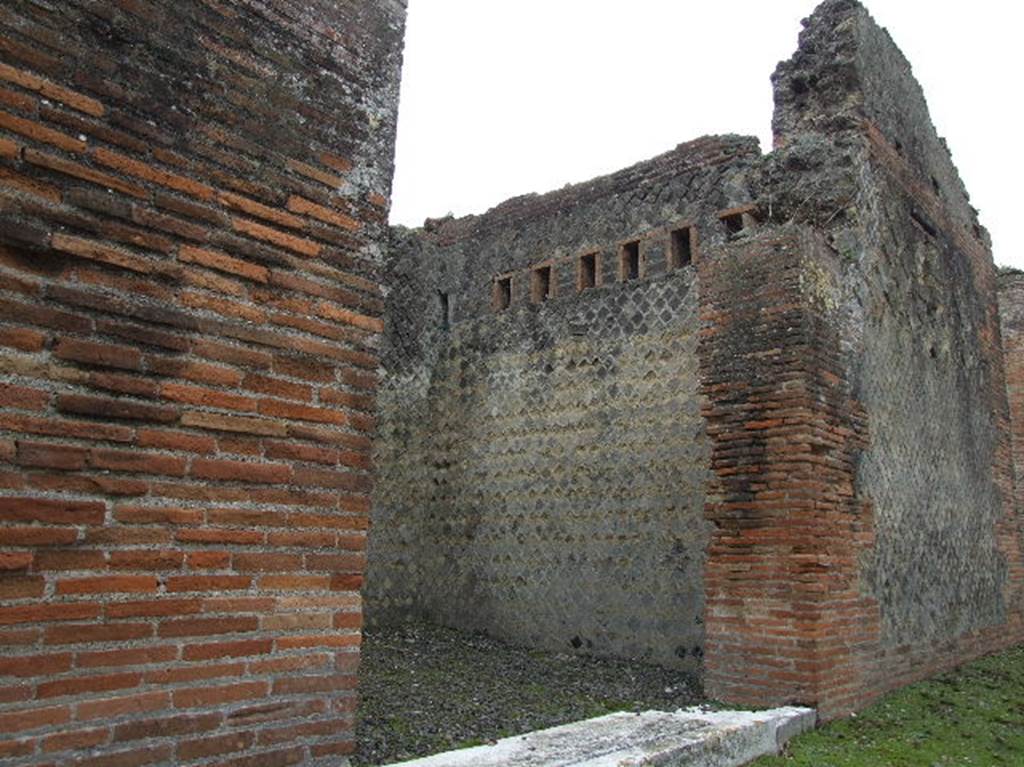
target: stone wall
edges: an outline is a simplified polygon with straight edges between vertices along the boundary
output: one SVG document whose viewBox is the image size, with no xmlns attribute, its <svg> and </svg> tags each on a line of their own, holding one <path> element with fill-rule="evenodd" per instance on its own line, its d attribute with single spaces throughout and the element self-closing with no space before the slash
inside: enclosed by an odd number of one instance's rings
<svg viewBox="0 0 1024 767">
<path fill-rule="evenodd" d="M 994 268 L 987 235 L 978 223 L 946 147 L 931 125 L 924 97 L 900 51 L 857 2 L 828 0 L 810 18 L 797 54 L 776 71 L 776 153 L 769 159 L 761 202 L 775 205 L 774 218 L 811 224 L 836 255 L 842 274 L 831 320 L 838 333 L 842 365 L 832 372 L 867 416 L 863 448 L 853 452 L 851 521 L 859 517 L 853 555 L 821 560 L 820 582 L 856 580 L 857 594 L 830 587 L 806 632 L 807 660 L 818 660 L 812 695 L 827 716 L 857 708 L 881 692 L 1021 640 L 1022 535 L 1014 491 Z M 810 546 L 822 558 L 843 550 L 847 541 Z M 859 640 L 832 646 L 852 625 L 859 627 Z M 849 669 L 840 679 L 829 675 L 837 659 Z M 721 694 L 732 694 L 732 682 L 720 680 Z M 846 619 L 835 624 L 827 617 L 844 610 Z M 802 664 L 787 661 L 784 667 L 796 673 Z"/>
<path fill-rule="evenodd" d="M 23 764 L 335 764 L 352 746 L 374 406 L 382 309 L 381 268 L 390 182 L 404 5 L 400 0 L 183 0 L 174 3 L 8 0 L 0 10 L 0 590 L 0 758 Z"/>
<path fill-rule="evenodd" d="M 703 651 L 703 560 L 709 530 L 702 514 L 710 460 L 698 394 L 696 261 L 720 239 L 718 213 L 746 200 L 744 174 L 760 157 L 752 139 L 720 137 L 701 140 L 618 174 L 547 195 L 515 199 L 482 216 L 428 223 L 427 232 L 397 232 L 391 267 L 378 451 L 379 472 L 366 607 L 371 618 L 389 622 L 413 615 L 553 649 L 631 656 L 697 670 Z M 623 280 L 619 255 L 624 242 L 638 242 L 639 276 Z M 551 267 L 551 296 L 542 301 L 533 291 L 533 267 Z M 692 226 L 682 248 L 689 247 L 690 265 L 672 261 L 673 231 Z M 502 310 L 494 304 L 495 278 L 511 278 L 511 305 Z M 595 256 L 594 287 L 583 287 L 581 257 Z"/>
<path fill-rule="evenodd" d="M 371 539 L 370 605 L 383 616 L 415 614 L 536 643 L 674 662 L 672 647 L 703 649 L 699 670 L 712 697 L 747 704 L 807 703 L 829 718 L 857 709 L 884 691 L 1024 639 L 1024 541 L 1015 483 L 995 273 L 989 243 L 907 63 L 889 37 L 855 0 L 826 0 L 806 23 L 799 50 L 775 72 L 775 152 L 763 158 L 741 139 L 708 138 L 613 176 L 550 194 L 513 200 L 480 217 L 427 222 L 425 230 L 396 234 L 386 337 L 377 529 Z M 698 234 L 695 267 L 659 272 L 672 256 L 673 230 L 690 223 Z M 704 564 L 699 588 L 653 587 L 677 582 L 676 556 L 661 555 L 674 536 L 688 563 Z M 580 257 L 596 252 L 605 283 L 580 292 L 592 279 Z M 639 280 L 622 282 L 632 242 L 638 242 Z M 692 433 L 697 461 L 671 476 L 674 466 Z M 583 514 L 608 497 L 644 505 L 607 504 L 618 527 L 608 527 L 609 514 Z M 649 623 L 639 622 L 628 595 L 642 594 Z M 738 150 L 720 164 L 712 157 L 722 143 Z M 630 546 L 612 547 L 608 532 L 626 536 Z M 601 378 L 582 365 L 590 361 L 608 368 Z M 1013 303 L 1003 316 L 1016 333 Z M 596 572 L 579 565 L 608 562 Z"/>
</svg>

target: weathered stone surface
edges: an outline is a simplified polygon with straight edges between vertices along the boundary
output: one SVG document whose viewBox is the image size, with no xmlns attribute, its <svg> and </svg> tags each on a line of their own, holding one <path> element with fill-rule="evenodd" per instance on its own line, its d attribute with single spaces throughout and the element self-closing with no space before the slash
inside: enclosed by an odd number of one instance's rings
<svg viewBox="0 0 1024 767">
<path fill-rule="evenodd" d="M 643 657 L 697 668 L 713 697 L 750 704 L 813 703 L 827 718 L 856 709 L 881 692 L 1024 638 L 1024 539 L 1015 488 L 995 272 L 989 244 L 903 54 L 856 0 L 826 0 L 805 23 L 798 52 L 775 72 L 774 152 L 762 158 L 751 139 L 710 136 L 624 171 L 548 194 L 515 198 L 480 216 L 427 221 L 423 229 L 393 231 L 378 459 L 377 526 L 370 542 L 369 614 L 387 621 L 408 613 L 545 645 Z M 688 224 L 693 265 L 673 269 L 673 258 L 687 249 L 672 232 Z"/>
<path fill-rule="evenodd" d="M 788 707 L 759 712 L 713 711 L 693 709 L 670 712 L 619 713 L 499 741 L 494 745 L 471 748 L 400 763 L 391 767 L 611 767 L 645 767 L 739 767 L 761 756 L 778 753 L 790 738 L 814 727 L 816 716 L 812 709 Z"/>
</svg>

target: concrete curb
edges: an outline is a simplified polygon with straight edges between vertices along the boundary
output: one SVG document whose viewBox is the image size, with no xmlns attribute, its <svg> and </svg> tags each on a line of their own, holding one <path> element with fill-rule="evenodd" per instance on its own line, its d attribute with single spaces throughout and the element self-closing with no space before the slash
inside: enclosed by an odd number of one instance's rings
<svg viewBox="0 0 1024 767">
<path fill-rule="evenodd" d="M 757 712 L 729 711 L 709 711 L 699 707 L 675 712 L 618 713 L 501 740 L 492 745 L 464 749 L 395 764 L 389 767 L 646 767 L 738 767 L 762 755 L 777 753 L 788 739 L 815 726 L 817 716 L 813 709 L 789 707 Z"/>
</svg>

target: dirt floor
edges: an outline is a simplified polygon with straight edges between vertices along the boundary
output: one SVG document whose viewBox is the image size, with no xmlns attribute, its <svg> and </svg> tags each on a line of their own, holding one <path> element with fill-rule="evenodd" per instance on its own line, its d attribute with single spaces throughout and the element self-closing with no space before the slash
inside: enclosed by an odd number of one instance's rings
<svg viewBox="0 0 1024 767">
<path fill-rule="evenodd" d="M 399 629 L 365 631 L 360 672 L 360 703 L 357 736 L 359 749 L 352 759 L 355 767 L 386 764 L 485 742 L 620 710 L 673 710 L 702 702 L 693 678 L 684 673 L 636 662 L 601 659 L 571 654 L 539 651 L 505 644 L 487 637 L 417 623 Z"/>
</svg>

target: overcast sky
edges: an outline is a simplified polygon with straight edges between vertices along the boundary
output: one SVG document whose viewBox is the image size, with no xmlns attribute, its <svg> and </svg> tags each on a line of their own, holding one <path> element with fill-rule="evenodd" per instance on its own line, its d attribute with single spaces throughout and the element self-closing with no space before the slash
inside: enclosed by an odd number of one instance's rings
<svg viewBox="0 0 1024 767">
<path fill-rule="evenodd" d="M 756 134 L 767 152 L 771 143 L 772 92 L 769 77 L 778 61 L 789 58 L 795 49 L 801 21 L 818 3 L 809 0 L 410 0 L 399 123 L 392 222 L 418 227 L 428 215 L 480 213 L 509 197 L 530 192 L 543 192 L 622 168 L 702 135 L 720 133 Z M 946 0 L 867 0 L 866 5 L 905 53 L 924 88 L 939 134 L 946 137 L 974 204 L 992 235 L 996 262 L 1024 268 L 1024 236 L 1014 220 L 1022 213 L 1011 179 L 1024 180 L 1021 152 L 1021 51 L 1019 3 L 1002 0 L 975 0 L 969 3 Z"/>
</svg>

